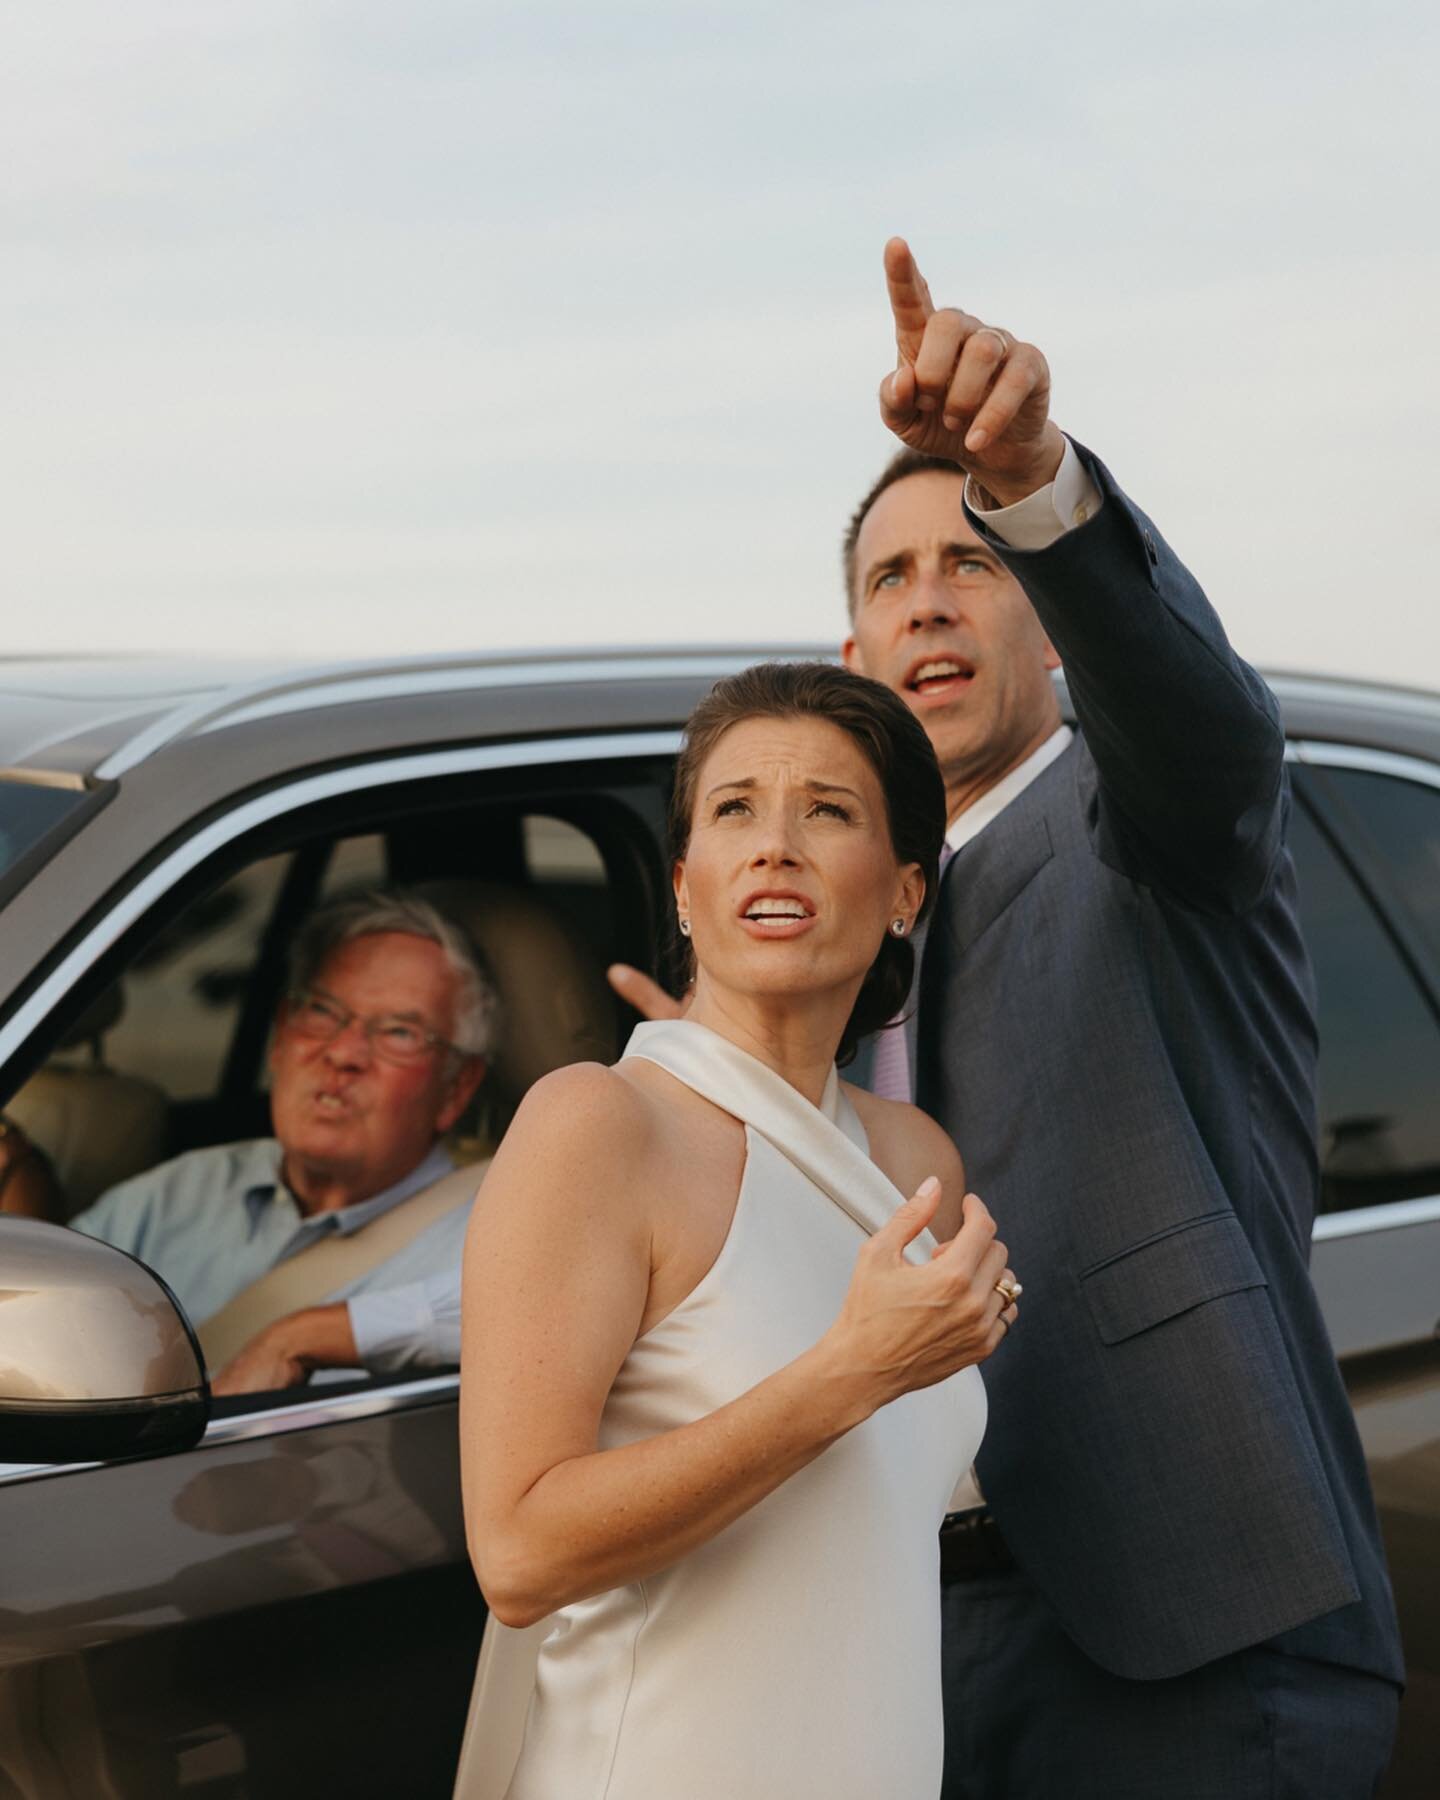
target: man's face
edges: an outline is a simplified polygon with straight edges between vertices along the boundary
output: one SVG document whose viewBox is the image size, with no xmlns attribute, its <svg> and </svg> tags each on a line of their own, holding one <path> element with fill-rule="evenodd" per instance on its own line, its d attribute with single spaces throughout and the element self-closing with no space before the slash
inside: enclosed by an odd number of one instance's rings
<svg viewBox="0 0 1440 1800">
<path fill-rule="evenodd" d="M 927 470 L 901 479 L 881 494 L 865 517 L 857 541 L 853 628 L 842 649 L 847 668 L 891 686 L 912 707 L 932 740 L 952 802 L 977 783 L 983 792 L 1060 723 L 1049 673 L 1059 663 L 1022 588 L 972 530 L 963 513 L 964 476 Z"/>
<path fill-rule="evenodd" d="M 400 1067 L 376 1057 L 360 1021 L 377 1016 L 399 1016 L 447 1040 L 453 1036 L 455 979 L 440 945 L 410 934 L 389 932 L 361 936 L 341 946 L 324 964 L 313 985 L 318 993 L 356 1015 L 336 1037 L 322 1043 L 302 1035 L 281 1011 L 270 1056 L 272 1127 L 283 1148 L 291 1182 L 294 1165 L 347 1184 L 356 1200 L 378 1193 L 402 1178 L 424 1158 L 438 1136 L 456 1122 L 484 1070 L 473 1058 L 457 1074 L 454 1057 L 440 1047 L 419 1063 Z"/>
</svg>

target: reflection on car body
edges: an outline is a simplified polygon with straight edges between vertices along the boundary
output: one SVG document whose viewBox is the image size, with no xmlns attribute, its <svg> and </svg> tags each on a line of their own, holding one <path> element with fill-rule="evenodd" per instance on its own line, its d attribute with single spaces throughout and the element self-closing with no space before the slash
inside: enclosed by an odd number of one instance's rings
<svg viewBox="0 0 1440 1800">
<path fill-rule="evenodd" d="M 715 677 L 753 658 L 742 650 L 445 660 L 308 672 L 130 664 L 16 664 L 0 678 L 14 703 L 0 713 L 0 1098 L 55 1161 L 71 1212 L 111 1182 L 182 1150 L 263 1131 L 265 1041 L 294 923 L 324 897 L 379 882 L 478 888 L 562 923 L 595 975 L 612 958 L 653 968 L 669 914 L 662 831 L 669 773 L 682 719 Z M 21 1791 L 146 1795 L 448 1794 L 483 1613 L 466 1560 L 458 1497 L 454 1371 L 439 1370 L 217 1402 L 201 1443 L 108 1466 L 26 1463 L 0 1468 L 0 1533 L 24 1548 L 0 1602 L 0 1769 Z M 1388 1800 L 1429 1793 L 1440 1734 L 1440 1171 L 1440 701 L 1335 682 L 1276 678 L 1291 740 L 1294 845 L 1320 1006 L 1322 1211 L 1314 1232 L 1314 1271 L 1366 1444 L 1395 1577 L 1412 1683 Z M 521 1059 L 488 1115 L 468 1122 L 471 1155 L 492 1144 L 541 1061 Z M 562 1004 L 532 973 L 511 1006 L 523 1040 L 527 1005 Z"/>
</svg>

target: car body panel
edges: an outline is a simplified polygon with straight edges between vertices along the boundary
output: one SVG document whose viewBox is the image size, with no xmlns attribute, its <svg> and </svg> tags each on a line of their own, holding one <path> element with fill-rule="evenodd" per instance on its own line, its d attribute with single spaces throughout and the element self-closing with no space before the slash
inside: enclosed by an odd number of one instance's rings
<svg viewBox="0 0 1440 1800">
<path fill-rule="evenodd" d="M 166 1457 L 0 1484 L 5 1541 L 26 1551 L 9 1562 L 0 1639 L 0 1775 L 83 1759 L 68 1786 L 19 1787 L 20 1793 L 159 1796 L 228 1793 L 301 1800 L 323 1791 L 376 1796 L 448 1794 L 485 1610 L 465 1560 L 453 1380 L 438 1393 L 361 1418 L 310 1406 L 299 1428 L 246 1437 L 216 1426 L 200 1448 Z M 365 1680 L 357 1686 L 357 1646 L 363 1645 Z"/>
</svg>

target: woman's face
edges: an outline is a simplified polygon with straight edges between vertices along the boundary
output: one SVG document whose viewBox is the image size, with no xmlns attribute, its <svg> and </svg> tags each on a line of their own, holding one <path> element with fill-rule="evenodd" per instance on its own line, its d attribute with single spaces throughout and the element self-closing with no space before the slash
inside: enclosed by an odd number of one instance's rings
<svg viewBox="0 0 1440 1800">
<path fill-rule="evenodd" d="M 674 870 L 678 913 L 692 923 L 692 941 L 702 976 L 738 992 L 799 994 L 849 988 L 852 1001 L 893 919 L 901 917 L 910 929 L 924 897 L 919 864 L 899 865 L 892 848 L 881 786 L 866 757 L 848 733 L 821 720 L 758 718 L 737 723 L 720 738 L 699 770 L 687 854 Z"/>
</svg>

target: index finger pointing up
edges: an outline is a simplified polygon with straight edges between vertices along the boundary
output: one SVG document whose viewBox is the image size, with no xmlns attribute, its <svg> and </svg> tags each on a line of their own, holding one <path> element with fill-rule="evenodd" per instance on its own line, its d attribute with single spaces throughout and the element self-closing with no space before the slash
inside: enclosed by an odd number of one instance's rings
<svg viewBox="0 0 1440 1800">
<path fill-rule="evenodd" d="M 894 237 L 885 246 L 884 261 L 889 297 L 895 324 L 897 350 L 904 361 L 913 362 L 919 351 L 926 324 L 934 311 L 928 286 L 918 269 L 907 243 L 902 238 Z"/>
</svg>

